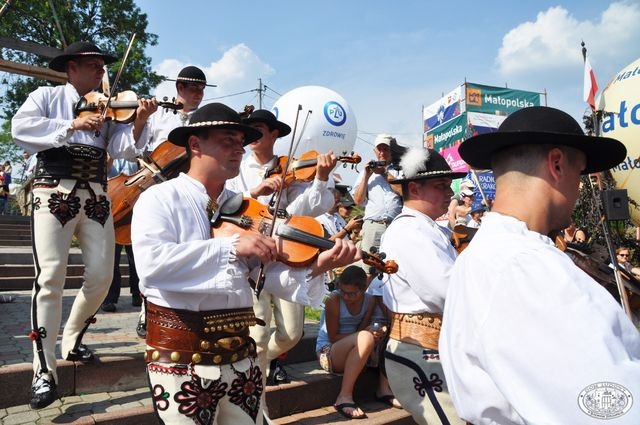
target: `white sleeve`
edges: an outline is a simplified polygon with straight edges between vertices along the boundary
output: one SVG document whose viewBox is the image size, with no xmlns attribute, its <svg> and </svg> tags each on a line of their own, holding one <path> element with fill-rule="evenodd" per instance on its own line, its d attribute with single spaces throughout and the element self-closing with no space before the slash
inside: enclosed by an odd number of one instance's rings
<svg viewBox="0 0 640 425">
<path fill-rule="evenodd" d="M 289 203 L 286 209 L 288 213 L 293 215 L 318 216 L 328 211 L 334 205 L 334 198 L 332 193 L 328 188 L 330 183 L 314 179 L 311 184 L 307 183 L 296 182 L 290 185 L 287 189 L 287 200 L 294 200 Z"/>
<path fill-rule="evenodd" d="M 70 129 L 72 120 L 60 118 L 48 118 L 49 112 L 49 104 L 50 92 L 42 87 L 29 94 L 26 100 L 13 117 L 11 123 L 11 128 L 12 136 L 16 144 L 31 154 L 48 149 L 62 146 L 68 144 L 70 137 L 73 132 Z"/>
</svg>

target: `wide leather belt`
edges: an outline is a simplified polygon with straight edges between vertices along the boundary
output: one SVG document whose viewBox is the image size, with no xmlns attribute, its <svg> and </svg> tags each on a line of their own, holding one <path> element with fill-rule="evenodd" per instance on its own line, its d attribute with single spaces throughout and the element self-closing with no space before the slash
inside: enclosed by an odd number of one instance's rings
<svg viewBox="0 0 640 425">
<path fill-rule="evenodd" d="M 62 147 L 50 149 L 37 153 L 37 163 L 34 174 L 35 180 L 39 179 L 51 181 L 58 181 L 61 179 L 76 179 L 76 180 L 106 184 L 107 171 L 106 166 L 106 160 L 107 156 L 105 150 L 86 145 L 71 145 Z"/>
<path fill-rule="evenodd" d="M 442 321 L 442 315 L 429 313 L 411 314 L 392 313 L 391 324 L 390 337 L 396 340 L 413 344 L 429 349 L 438 350 L 438 342 Z"/>
<path fill-rule="evenodd" d="M 255 325 L 257 321 L 252 308 L 205 311 L 198 312 L 162 307 L 147 302 L 147 345 L 151 347 L 145 351 L 145 362 L 157 362 L 212 365 L 219 365 L 232 363 L 251 356 L 255 356 L 256 351 L 255 342 L 249 335 L 249 326 Z"/>
</svg>

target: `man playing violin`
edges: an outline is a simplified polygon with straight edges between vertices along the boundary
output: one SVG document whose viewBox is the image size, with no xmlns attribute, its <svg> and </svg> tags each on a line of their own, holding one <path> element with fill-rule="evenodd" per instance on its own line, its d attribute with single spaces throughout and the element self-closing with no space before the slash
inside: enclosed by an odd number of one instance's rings
<svg viewBox="0 0 640 425">
<path fill-rule="evenodd" d="M 50 61 L 49 68 L 68 74 L 68 84 L 55 87 L 41 87 L 31 93 L 12 119 L 12 135 L 16 143 L 29 153 L 38 153 L 33 183 L 32 210 L 33 249 L 36 272 L 32 301 L 32 330 L 29 336 L 34 346 L 34 376 L 30 406 L 35 409 L 46 407 L 57 398 L 55 347 L 62 314 L 62 292 L 65 281 L 67 260 L 73 234 L 77 235 L 85 266 L 85 280 L 75 300 L 63 332 L 61 346 L 62 357 L 68 360 L 87 362 L 93 360 L 93 352 L 80 342 L 108 290 L 113 270 L 109 260 L 114 254 L 114 229 L 106 187 L 106 166 L 107 152 L 115 158 L 133 158 L 142 146 L 134 143 L 131 124 L 119 124 L 104 121 L 99 113 L 90 113 L 80 117 L 74 116 L 74 107 L 83 96 L 100 86 L 104 72 L 104 65 L 114 62 L 116 58 L 104 53 L 93 44 L 86 42 L 75 42 Z M 145 116 L 144 106 L 139 106 L 140 116 Z"/>
<path fill-rule="evenodd" d="M 393 219 L 402 210 L 402 201 L 400 195 L 390 186 L 389 181 L 398 177 L 398 172 L 391 167 L 391 140 L 395 140 L 392 136 L 385 134 L 379 134 L 376 138 L 374 152 L 376 160 L 388 164 L 383 166 L 366 166 L 364 172 L 360 174 L 353 188 L 353 198 L 356 204 L 364 206 L 364 219 L 361 232 L 362 236 L 361 247 L 362 251 L 369 252 L 373 247 L 377 249 L 380 245 L 380 238 Z"/>
<path fill-rule="evenodd" d="M 281 176 L 264 177 L 268 170 L 278 165 L 278 158 L 274 153 L 274 145 L 278 139 L 289 134 L 291 129 L 288 125 L 278 120 L 269 110 L 254 110 L 244 122 L 261 133 L 262 137 L 250 144 L 251 154 L 243 160 L 238 176 L 226 183 L 230 190 L 243 193 L 247 197 L 252 197 L 267 205 L 272 204 L 284 181 Z M 286 371 L 276 370 L 278 357 L 295 346 L 302 336 L 304 321 L 304 306 L 281 299 L 267 290 L 263 290 L 259 299 L 254 296 L 254 308 L 256 315 L 267 323 L 267 327 L 255 327 L 251 329 L 251 335 L 256 341 L 258 348 L 258 357 L 261 367 L 266 370 L 267 362 L 271 362 L 270 375 L 276 376 L 276 372 L 286 380 Z M 317 216 L 331 209 L 335 200 L 329 188 L 329 176 L 337 161 L 332 152 L 318 155 L 315 178 L 311 183 L 295 182 L 282 189 L 279 207 L 291 215 Z M 275 320 L 276 330 L 272 333 L 269 325 L 273 316 Z"/>
<path fill-rule="evenodd" d="M 452 179 L 465 177 L 465 173 L 453 172 L 443 157 L 432 149 L 412 148 L 405 152 L 400 163 L 404 176 L 391 182 L 401 186 L 404 205 L 400 214 L 396 216 L 383 235 L 380 250 L 399 264 L 398 272 L 389 276 L 389 280 L 383 280 L 383 302 L 390 311 L 391 323 L 390 337 L 385 352 L 386 371 L 392 391 L 405 409 L 410 412 L 414 420 L 421 424 L 463 424 L 453 406 L 443 374 L 438 348 L 438 339 L 450 270 L 457 256 L 448 236 L 435 220 L 446 212 L 453 192 L 451 188 Z"/>
<path fill-rule="evenodd" d="M 319 305 L 324 295 L 322 272 L 341 265 L 346 265 L 361 256 L 352 243 L 340 240 L 330 249 L 319 254 L 309 267 L 292 268 L 276 261 L 276 241 L 260 233 L 241 231 L 229 237 L 211 237 L 211 221 L 217 217 L 220 208 L 234 193 L 225 188 L 225 181 L 238 175 L 245 146 L 263 136 L 259 131 L 241 123 L 239 114 L 223 104 L 213 103 L 204 106 L 194 113 L 189 125 L 176 128 L 168 136 L 172 143 L 186 147 L 189 157 L 189 171 L 173 179 L 151 187 L 142 194 L 133 209 L 132 240 L 141 285 L 147 298 L 147 343 L 146 360 L 155 409 L 163 423 L 192 424 L 195 417 L 220 424 L 247 424 L 262 423 L 263 384 L 262 369 L 256 360 L 255 343 L 249 334 L 249 327 L 258 322 L 253 312 L 253 302 L 249 276 L 255 277 L 261 262 L 266 264 L 265 292 L 297 304 Z"/>
<path fill-rule="evenodd" d="M 538 106 L 521 109 L 508 116 L 496 132 L 472 137 L 461 144 L 459 154 L 471 167 L 494 170 L 496 195 L 492 210 L 483 217 L 482 224 L 468 248 L 461 254 L 452 270 L 446 301 L 440 345 L 444 369 L 454 403 L 461 417 L 474 424 L 637 424 L 640 417 L 640 334 L 608 291 L 575 265 L 546 235 L 568 226 L 578 195 L 581 175 L 613 168 L 626 158 L 626 150 L 623 144 L 611 138 L 585 136 L 581 127 L 570 115 L 554 108 Z M 522 196 L 523 187 L 528 196 Z"/>
<path fill-rule="evenodd" d="M 204 95 L 204 90 L 207 84 L 206 76 L 200 68 L 193 66 L 187 66 L 180 71 L 176 79 L 176 97 L 175 102 L 183 105 L 182 110 L 178 111 L 168 108 L 160 108 L 158 111 L 158 106 L 155 100 L 151 110 L 152 114 L 146 122 L 141 121 L 134 134 L 137 140 L 141 140 L 145 145 L 145 152 L 152 152 L 158 145 L 167 140 L 169 132 L 175 128 L 188 124 L 190 118 L 200 105 Z"/>
</svg>

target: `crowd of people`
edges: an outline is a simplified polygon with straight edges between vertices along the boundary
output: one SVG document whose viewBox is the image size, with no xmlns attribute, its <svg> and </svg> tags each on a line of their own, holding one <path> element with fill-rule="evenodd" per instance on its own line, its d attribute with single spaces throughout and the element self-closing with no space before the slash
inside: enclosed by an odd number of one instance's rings
<svg viewBox="0 0 640 425">
<path fill-rule="evenodd" d="M 32 301 L 33 378 L 30 407 L 41 410 L 58 398 L 55 348 L 62 317 L 62 295 L 68 251 L 74 234 L 83 252 L 86 276 L 63 328 L 60 350 L 64 359 L 88 363 L 94 360 L 94 352 L 81 342 L 97 311 L 115 312 L 120 292 L 119 260 L 123 246 L 116 243 L 106 179 L 133 172 L 165 141 L 185 149 L 188 167 L 176 177 L 148 187 L 134 204 L 128 257 L 132 305 L 142 307 L 136 331 L 146 339 L 145 361 L 156 412 L 163 424 L 193 423 L 193 415 L 223 424 L 254 424 L 269 420 L 264 387 L 274 379 L 279 359 L 298 343 L 303 334 L 304 306 L 323 307 L 316 348 L 319 364 L 325 371 L 343 375 L 334 409 L 347 418 L 359 419 L 368 416 L 352 396 L 356 379 L 366 367 L 377 367 L 376 398 L 392 407 L 406 409 L 418 424 L 464 424 L 593 423 L 603 416 L 612 424 L 636 423 L 640 408 L 632 399 L 640 393 L 640 334 L 610 295 L 556 248 L 547 235 L 560 228 L 568 242 L 584 243 L 585 233 L 570 224 L 581 174 L 610 169 L 624 158 L 627 150 L 617 140 L 584 136 L 579 124 L 566 113 L 550 107 L 529 107 L 509 115 L 497 132 L 472 137 L 460 146 L 461 157 L 474 168 L 494 170 L 497 194 L 493 204 L 478 202 L 474 182 L 465 178 L 455 196 L 451 184 L 467 174 L 452 171 L 443 156 L 433 149 L 406 148 L 397 164 L 392 164 L 393 135 L 381 134 L 374 141 L 374 160 L 364 167 L 349 196 L 336 189 L 331 173 L 338 160 L 330 150 L 319 155 L 312 181 L 290 183 L 269 172 L 279 165 L 273 145 L 292 130 L 268 110 L 257 110 L 244 117 L 221 102 L 200 106 L 207 81 L 201 69 L 186 66 L 176 78 L 177 99 L 185 106 L 179 114 L 165 113 L 153 99 L 140 100 L 134 123 L 105 122 L 98 113 L 75 117 L 73 105 L 101 84 L 105 65 L 117 60 L 88 42 L 75 42 L 50 61 L 50 68 L 68 74 L 67 85 L 40 88 L 31 94 L 12 119 L 12 136 L 28 155 L 37 154 L 30 195 L 36 275 Z M 262 228 L 258 231 L 251 209 L 254 202 L 278 217 L 293 215 L 318 217 L 329 245 L 307 261 L 298 263 Z M 457 226 L 477 229 L 473 242 L 460 256 L 450 241 Z M 397 263 L 399 270 L 383 275 L 372 258 L 379 251 Z M 527 197 L 520 196 L 522 187 L 529 188 Z"/>
</svg>

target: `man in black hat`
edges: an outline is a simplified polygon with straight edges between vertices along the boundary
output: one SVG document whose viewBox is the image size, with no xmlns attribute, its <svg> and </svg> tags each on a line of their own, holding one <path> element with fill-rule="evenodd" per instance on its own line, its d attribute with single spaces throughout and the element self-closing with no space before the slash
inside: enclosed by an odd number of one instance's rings
<svg viewBox="0 0 640 425">
<path fill-rule="evenodd" d="M 265 110 L 256 110 L 243 122 L 262 133 L 262 137 L 250 144 L 251 154 L 243 160 L 238 176 L 228 182 L 227 187 L 236 192 L 243 192 L 245 196 L 254 198 L 266 205 L 273 204 L 276 194 L 282 184 L 282 178 L 276 175 L 265 178 L 269 170 L 279 165 L 279 157 L 274 154 L 274 145 L 278 139 L 289 134 L 291 129 L 287 124 L 277 120 L 272 112 Z M 304 309 L 302 305 L 282 300 L 265 289 L 258 299 L 254 299 L 254 308 L 257 316 L 269 323 L 273 315 L 276 325 L 275 332 L 271 332 L 270 327 L 255 327 L 250 331 L 258 346 L 258 356 L 262 367 L 266 369 L 267 361 L 271 362 L 270 375 L 279 376 L 286 380 L 286 373 L 277 363 L 277 357 L 294 347 L 302 336 L 304 321 Z M 337 161 L 335 155 L 330 153 L 318 155 L 315 178 L 312 183 L 294 182 L 283 189 L 279 208 L 286 210 L 290 214 L 311 216 L 315 217 L 329 210 L 333 204 L 333 194 L 328 189 L 329 176 Z"/>
<path fill-rule="evenodd" d="M 157 102 L 153 103 L 152 114 L 146 122 L 135 128 L 140 131 L 133 134 L 139 139 L 146 145 L 145 151 L 152 152 L 158 145 L 167 140 L 169 132 L 175 128 L 188 124 L 190 118 L 200 105 L 204 95 L 204 90 L 207 85 L 206 77 L 203 71 L 199 68 L 195 66 L 187 66 L 180 71 L 176 80 L 176 93 L 175 102 L 183 105 L 182 109 L 176 113 L 173 109 L 163 108 L 157 109 Z"/>
<path fill-rule="evenodd" d="M 12 119 L 12 134 L 16 143 L 29 153 L 37 153 L 32 195 L 33 213 L 33 248 L 36 273 L 32 303 L 32 330 L 30 336 L 34 345 L 34 375 L 31 408 L 43 408 L 57 399 L 55 346 L 62 315 L 62 292 L 65 280 L 68 255 L 73 234 L 77 235 L 85 264 L 85 281 L 76 298 L 63 332 L 61 346 L 62 357 L 68 360 L 91 361 L 94 354 L 80 341 L 106 294 L 112 275 L 112 268 L 106 258 L 114 258 L 114 230 L 106 186 L 106 165 L 107 153 L 116 158 L 133 158 L 141 148 L 134 143 L 131 124 L 105 123 L 98 112 L 76 117 L 74 107 L 82 97 L 101 85 L 105 65 L 114 62 L 115 58 L 104 53 L 93 44 L 86 42 L 77 42 L 70 45 L 50 62 L 50 69 L 68 73 L 68 84 L 55 87 L 41 87 L 31 93 Z M 143 116 L 146 112 L 142 105 L 137 111 Z"/>
<path fill-rule="evenodd" d="M 249 327 L 256 323 L 249 274 L 257 272 L 260 262 L 266 264 L 265 291 L 292 302 L 319 305 L 324 295 L 322 272 L 337 266 L 348 264 L 360 255 L 351 242 L 338 241 L 332 249 L 321 253 L 308 268 L 291 268 L 275 261 L 277 253 L 274 240 L 260 233 L 234 229 L 224 233 L 214 229 L 212 238 L 210 225 L 220 214 L 220 207 L 235 194 L 225 188 L 225 182 L 238 174 L 245 145 L 262 137 L 261 132 L 241 123 L 239 114 L 223 104 L 213 103 L 204 106 L 194 113 L 189 125 L 174 129 L 168 136 L 172 143 L 186 147 L 189 157 L 189 170 L 176 178 L 151 187 L 142 194 L 134 208 L 132 224 L 132 240 L 141 287 L 147 298 L 147 350 L 145 355 L 155 408 L 164 424 L 193 423 L 193 418 L 207 418 L 202 422 L 224 424 L 245 424 L 262 423 L 263 381 L 261 369 L 255 360 L 255 343 L 249 334 Z"/>
<path fill-rule="evenodd" d="M 456 252 L 450 241 L 449 237 L 434 220 L 446 212 L 453 192 L 451 188 L 452 179 L 465 177 L 465 173 L 453 172 L 443 157 L 432 149 L 411 148 L 404 154 L 400 164 L 404 177 L 393 180 L 392 184 L 401 185 L 404 204 L 402 209 L 383 234 L 380 251 L 399 265 L 398 273 L 390 274 L 383 287 L 383 301 L 391 313 L 391 331 L 385 354 L 386 370 L 391 388 L 405 410 L 409 411 L 415 421 L 421 424 L 462 423 L 454 409 L 450 398 L 439 358 L 438 339 L 444 305 L 449 273 L 456 257 Z"/>
<path fill-rule="evenodd" d="M 579 124 L 568 114 L 550 107 L 529 107 L 510 114 L 495 133 L 475 136 L 463 142 L 459 149 L 462 158 L 474 168 L 493 169 L 496 183 L 496 195 L 491 212 L 486 214 L 473 240 L 453 266 L 447 296 L 440 345 L 444 368 L 454 403 L 461 417 L 474 424 L 580 424 L 595 423 L 636 424 L 640 415 L 640 405 L 632 399 L 640 394 L 640 334 L 608 292 L 573 263 L 546 235 L 567 226 L 576 203 L 581 175 L 610 169 L 625 159 L 625 146 L 615 139 L 585 136 Z"/>
</svg>

